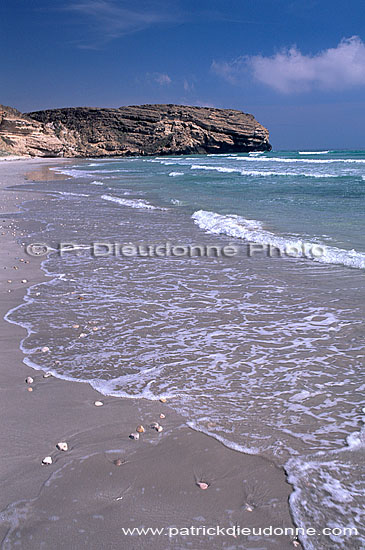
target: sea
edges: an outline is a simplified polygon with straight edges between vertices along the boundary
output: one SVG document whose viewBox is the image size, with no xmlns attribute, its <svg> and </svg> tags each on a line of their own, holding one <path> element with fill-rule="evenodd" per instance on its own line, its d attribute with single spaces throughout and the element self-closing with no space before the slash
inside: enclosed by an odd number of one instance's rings
<svg viewBox="0 0 365 550">
<path fill-rule="evenodd" d="M 365 151 L 310 151 L 98 159 L 78 159 L 53 168 L 59 179 L 23 185 L 40 196 L 23 205 L 23 218 L 37 223 L 37 230 L 26 239 L 27 254 L 42 254 L 47 281 L 31 287 L 21 305 L 7 313 L 7 319 L 28 329 L 22 344 L 26 364 L 66 379 L 87 382 L 104 395 L 155 400 L 166 396 L 170 406 L 180 413 L 191 428 L 205 432 L 236 451 L 264 456 L 284 468 L 293 489 L 289 503 L 293 518 L 298 527 L 315 528 L 316 534 L 299 537 L 306 550 L 364 549 L 364 485 L 365 401 L 364 397 L 365 271 Z M 349 538 L 341 529 L 356 528 L 359 536 Z M 323 534 L 323 528 L 335 529 L 330 536 Z"/>
</svg>

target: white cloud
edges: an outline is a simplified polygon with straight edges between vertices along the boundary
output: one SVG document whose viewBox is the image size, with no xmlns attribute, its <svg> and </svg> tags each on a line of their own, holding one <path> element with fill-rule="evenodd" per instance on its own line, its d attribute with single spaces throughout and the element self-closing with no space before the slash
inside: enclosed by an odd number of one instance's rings
<svg viewBox="0 0 365 550">
<path fill-rule="evenodd" d="M 93 35 L 98 37 L 98 43 L 117 38 L 126 34 L 137 32 L 154 25 L 173 22 L 179 19 L 179 15 L 166 7 L 158 0 L 147 0 L 136 3 L 132 3 L 127 0 L 73 0 L 62 7 L 62 11 L 67 11 L 73 14 L 78 22 L 86 24 Z"/>
<path fill-rule="evenodd" d="M 156 73 L 154 76 L 154 81 L 161 85 L 162 86 L 171 84 L 172 80 L 169 76 L 168 74 L 162 73 Z"/>
<path fill-rule="evenodd" d="M 287 94 L 297 92 L 309 91 L 314 89 L 329 90 L 340 90 L 352 88 L 358 86 L 365 86 L 365 44 L 357 35 L 340 42 L 337 47 L 324 50 L 314 55 L 304 55 L 295 47 L 280 52 L 270 57 L 259 55 L 241 57 L 229 63 L 225 62 L 221 63 L 213 61 L 212 70 L 231 83 L 239 83 L 250 71 L 255 79 L 279 92 Z"/>
</svg>

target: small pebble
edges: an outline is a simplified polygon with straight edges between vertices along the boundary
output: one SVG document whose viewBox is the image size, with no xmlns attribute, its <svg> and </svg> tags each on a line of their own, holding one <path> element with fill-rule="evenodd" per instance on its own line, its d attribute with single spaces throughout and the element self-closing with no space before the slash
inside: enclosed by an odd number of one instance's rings
<svg viewBox="0 0 365 550">
<path fill-rule="evenodd" d="M 161 403 L 166 403 L 167 401 L 168 400 L 164 397 L 161 397 L 160 400 Z"/>
<path fill-rule="evenodd" d="M 46 346 L 45 346 L 41 348 L 41 350 L 44 354 L 45 353 L 50 351 L 50 348 Z"/>
<path fill-rule="evenodd" d="M 161 432 L 163 431 L 163 428 L 160 424 L 156 429 L 156 431 L 160 433 Z"/>
<path fill-rule="evenodd" d="M 159 423 L 155 422 L 151 424 L 150 427 L 152 429 L 153 429 L 157 430 L 159 426 Z"/>
<path fill-rule="evenodd" d="M 79 336 L 79 338 L 84 338 L 88 335 L 85 333 L 81 333 Z"/>
<path fill-rule="evenodd" d="M 95 401 L 94 404 L 97 408 L 98 407 L 105 405 L 104 404 L 103 402 L 98 400 L 99 401 Z"/>
<path fill-rule="evenodd" d="M 48 378 L 53 376 L 51 372 L 47 372 L 43 374 L 43 378 Z"/>
<path fill-rule="evenodd" d="M 119 466 L 121 466 L 122 465 L 124 461 L 121 459 L 119 458 L 113 461 L 114 465 Z"/>
<path fill-rule="evenodd" d="M 26 283 L 29 282 L 25 279 L 21 280 L 22 283 Z"/>
<path fill-rule="evenodd" d="M 42 464 L 45 465 L 50 465 L 54 462 L 53 461 L 51 456 L 47 456 L 42 460 Z"/>
<path fill-rule="evenodd" d="M 28 376 L 25 380 L 25 381 L 27 384 L 31 384 L 35 381 L 34 380 L 32 377 Z"/>
<path fill-rule="evenodd" d="M 137 425 L 136 431 L 139 433 L 144 433 L 145 431 L 145 427 L 144 429 L 143 425 L 139 425 L 138 427 Z"/>
<path fill-rule="evenodd" d="M 134 440 L 138 440 L 140 436 L 139 433 L 135 432 L 136 433 L 131 433 L 129 436 L 130 439 Z"/>
<path fill-rule="evenodd" d="M 12 283 L 12 280 L 7 280 L 7 281 L 9 284 Z"/>
<path fill-rule="evenodd" d="M 72 327 L 72 328 L 77 329 L 81 326 L 78 324 L 74 324 Z"/>
<path fill-rule="evenodd" d="M 197 482 L 197 486 L 202 490 L 206 490 L 209 486 L 210 485 L 205 482 Z"/>
<path fill-rule="evenodd" d="M 29 392 L 33 392 L 33 388 L 32 387 L 28 387 L 27 390 Z"/>
<path fill-rule="evenodd" d="M 68 449 L 68 445 L 67 442 L 58 442 L 56 446 L 58 450 L 65 451 L 69 450 Z"/>
<path fill-rule="evenodd" d="M 94 327 L 91 329 L 95 332 L 99 330 L 99 327 Z"/>
<path fill-rule="evenodd" d="M 40 292 L 36 292 L 35 294 L 36 296 L 40 296 Z"/>
<path fill-rule="evenodd" d="M 165 418 L 165 414 L 161 413 L 159 416 L 160 419 L 164 419 Z"/>
</svg>

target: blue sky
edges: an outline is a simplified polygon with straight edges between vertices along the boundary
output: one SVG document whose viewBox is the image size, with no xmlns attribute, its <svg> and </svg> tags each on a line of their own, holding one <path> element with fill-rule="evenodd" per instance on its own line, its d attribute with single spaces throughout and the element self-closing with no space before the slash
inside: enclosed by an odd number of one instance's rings
<svg viewBox="0 0 365 550">
<path fill-rule="evenodd" d="M 38 109 L 68 106 L 93 106 L 116 107 L 123 105 L 146 103 L 174 103 L 233 108 L 253 113 L 269 130 L 274 149 L 317 148 L 365 148 L 365 8 L 363 0 L 259 0 L 215 0 L 195 2 L 189 0 L 151 1 L 97 0 L 2 0 L 0 8 L 0 44 L 1 48 L 0 103 L 13 106 L 24 112 Z"/>
</svg>

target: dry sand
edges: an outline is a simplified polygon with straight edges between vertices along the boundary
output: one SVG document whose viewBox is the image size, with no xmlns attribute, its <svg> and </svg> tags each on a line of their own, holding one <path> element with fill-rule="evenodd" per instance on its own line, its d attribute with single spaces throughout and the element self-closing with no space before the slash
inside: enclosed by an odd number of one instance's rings
<svg viewBox="0 0 365 550">
<path fill-rule="evenodd" d="M 213 438 L 190 429 L 167 403 L 101 396 L 87 384 L 43 377 L 44 373 L 25 366 L 19 344 L 26 330 L 2 320 L 7 311 L 21 303 L 27 287 L 45 279 L 38 259 L 27 257 L 17 240 L 28 230 L 15 206 L 35 196 L 30 193 L 5 190 L 6 186 L 24 183 L 24 176 L 31 171 L 48 173 L 47 166 L 63 162 L 49 159 L 0 163 L 1 227 L 0 281 L 1 303 L 0 327 L 1 349 L 0 382 L 1 399 L 0 464 L 0 533 L 1 549 L 126 549 L 142 548 L 155 549 L 283 549 L 295 547 L 290 536 L 175 535 L 125 535 L 122 529 L 137 527 L 154 528 L 227 527 L 238 526 L 245 528 L 293 527 L 287 503 L 292 488 L 287 484 L 284 471 L 266 459 L 241 453 L 227 448 Z M 130 440 L 128 436 L 141 423 L 147 428 L 138 441 Z M 164 429 L 160 434 L 148 427 L 154 421 L 160 422 Z M 67 441 L 69 449 L 65 453 L 56 449 L 58 441 Z M 46 455 L 52 456 L 53 463 L 47 467 L 40 463 Z M 29 393 L 25 378 L 34 377 L 33 391 Z M 198 488 L 198 481 L 209 485 L 206 491 Z M 96 408 L 94 401 L 103 400 L 104 406 Z M 117 458 L 123 463 L 118 466 L 113 463 Z M 160 421 L 160 413 L 167 417 Z M 20 262 L 21 257 L 30 263 Z"/>
</svg>

